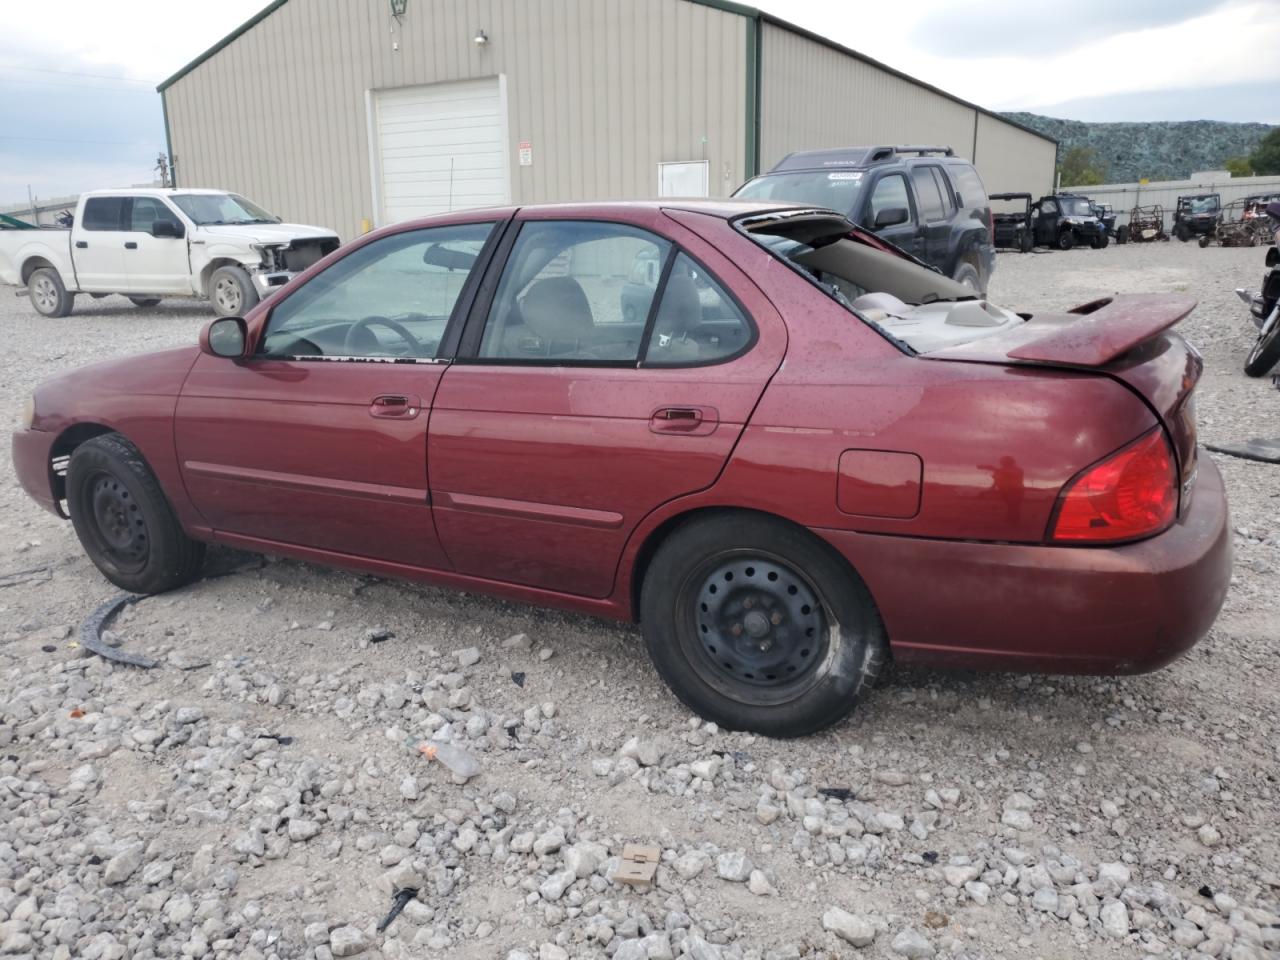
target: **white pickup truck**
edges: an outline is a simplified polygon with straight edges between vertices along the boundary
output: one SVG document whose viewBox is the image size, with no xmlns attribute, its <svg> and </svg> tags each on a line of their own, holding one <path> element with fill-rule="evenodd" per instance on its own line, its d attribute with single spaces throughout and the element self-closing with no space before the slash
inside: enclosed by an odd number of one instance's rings
<svg viewBox="0 0 1280 960">
<path fill-rule="evenodd" d="M 71 229 L 0 230 L 0 282 L 26 288 L 34 308 L 44 316 L 61 317 L 70 313 L 76 293 L 125 295 L 139 307 L 154 307 L 164 297 L 207 298 L 220 316 L 238 316 L 337 247 L 341 241 L 330 229 L 285 223 L 242 197 L 219 190 L 141 188 L 91 192 L 81 195 Z"/>
</svg>

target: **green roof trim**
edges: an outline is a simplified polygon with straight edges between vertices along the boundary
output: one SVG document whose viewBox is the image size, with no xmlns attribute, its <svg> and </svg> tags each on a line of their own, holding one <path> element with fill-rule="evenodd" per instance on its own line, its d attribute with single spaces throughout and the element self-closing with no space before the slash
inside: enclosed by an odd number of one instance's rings
<svg viewBox="0 0 1280 960">
<path fill-rule="evenodd" d="M 759 19 L 749 18 L 746 24 L 746 69 L 745 112 L 744 181 L 759 174 L 761 106 L 761 31 Z"/>
<path fill-rule="evenodd" d="M 884 63 L 819 34 L 763 11 L 731 0 L 685 0 L 689 2 L 710 7 L 752 18 L 758 22 L 767 23 L 815 42 L 932 92 L 944 98 L 1056 145 L 1058 141 L 1054 138 L 955 95 L 894 68 Z"/>
<path fill-rule="evenodd" d="M 159 84 L 156 89 L 161 94 L 170 86 L 212 57 L 288 2 L 288 0 L 274 0 L 269 5 L 211 47 Z"/>
</svg>

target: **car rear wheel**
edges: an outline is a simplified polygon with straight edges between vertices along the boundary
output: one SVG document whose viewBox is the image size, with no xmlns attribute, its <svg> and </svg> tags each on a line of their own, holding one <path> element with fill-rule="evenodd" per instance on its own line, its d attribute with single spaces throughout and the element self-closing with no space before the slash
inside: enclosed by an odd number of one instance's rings
<svg viewBox="0 0 1280 960">
<path fill-rule="evenodd" d="M 241 267 L 228 265 L 216 269 L 210 278 L 208 295 L 218 316 L 232 316 L 243 317 L 260 299 L 247 272 Z"/>
<path fill-rule="evenodd" d="M 1115 237 L 1117 244 L 1122 245 L 1127 243 L 1129 236 L 1127 226 L 1122 226 L 1117 228 Z"/>
<path fill-rule="evenodd" d="M 959 262 L 956 267 L 953 275 L 953 279 L 971 289 L 979 296 L 983 295 L 981 276 L 977 266 L 970 260 L 966 259 Z"/>
<path fill-rule="evenodd" d="M 129 297 L 130 301 L 136 306 L 140 308 L 154 308 L 160 304 L 161 298 Z"/>
<path fill-rule="evenodd" d="M 158 593 L 178 587 L 194 579 L 201 569 L 205 551 L 204 545 L 186 536 L 155 476 L 136 447 L 120 434 L 108 433 L 85 442 L 74 450 L 67 471 L 67 503 L 73 525 L 86 554 L 107 579 L 124 590 L 142 594 Z"/>
<path fill-rule="evenodd" d="M 697 517 L 675 531 L 654 554 L 643 583 L 640 602 L 643 633 L 653 664 L 676 696 L 696 713 L 724 727 L 779 737 L 803 736 L 832 725 L 847 716 L 876 677 L 886 657 L 887 645 L 881 619 L 865 584 L 832 549 L 803 530 L 777 518 L 732 512 Z"/>
<path fill-rule="evenodd" d="M 70 315 L 75 296 L 67 291 L 57 271 L 49 266 L 35 270 L 27 280 L 29 298 L 35 309 L 41 314 L 48 317 L 59 318 Z"/>
</svg>

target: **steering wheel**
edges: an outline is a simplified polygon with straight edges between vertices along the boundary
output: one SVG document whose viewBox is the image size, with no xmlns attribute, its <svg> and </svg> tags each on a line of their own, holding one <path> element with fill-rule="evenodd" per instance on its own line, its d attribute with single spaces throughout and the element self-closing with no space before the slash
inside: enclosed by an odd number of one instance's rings
<svg viewBox="0 0 1280 960">
<path fill-rule="evenodd" d="M 422 343 L 402 324 L 385 316 L 373 315 L 354 322 L 348 329 L 344 341 L 344 353 L 349 356 L 355 356 L 360 333 L 375 325 L 382 326 L 390 330 L 403 340 L 410 349 L 409 356 L 416 357 L 424 357 L 425 353 Z"/>
</svg>

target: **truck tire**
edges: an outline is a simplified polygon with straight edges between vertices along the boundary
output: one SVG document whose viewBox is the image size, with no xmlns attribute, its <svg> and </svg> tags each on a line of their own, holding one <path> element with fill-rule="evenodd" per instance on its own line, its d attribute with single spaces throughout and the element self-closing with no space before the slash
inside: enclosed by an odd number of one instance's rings
<svg viewBox="0 0 1280 960">
<path fill-rule="evenodd" d="M 977 296 L 983 296 L 982 284 L 980 271 L 970 258 L 958 261 L 953 276 L 953 280 L 970 288 Z"/>
<path fill-rule="evenodd" d="M 1028 232 L 1023 232 L 1019 237 L 1019 241 L 1018 245 L 1021 252 L 1026 253 L 1032 252 L 1034 245 L 1034 237 Z"/>
<path fill-rule="evenodd" d="M 1128 226 L 1122 226 L 1117 228 L 1115 237 L 1117 245 L 1125 245 L 1128 241 Z"/>
<path fill-rule="evenodd" d="M 161 303 L 161 298 L 135 297 L 128 298 L 136 307 L 149 309 L 157 306 Z"/>
<path fill-rule="evenodd" d="M 29 297 L 34 308 L 41 314 L 48 317 L 57 318 L 65 317 L 71 313 L 75 295 L 67 291 L 57 271 L 50 267 L 43 267 L 34 271 L 28 279 L 27 284 Z"/>
<path fill-rule="evenodd" d="M 239 266 L 227 265 L 216 269 L 210 278 L 208 294 L 215 311 L 219 317 L 242 317 L 261 300 L 247 272 Z"/>
<path fill-rule="evenodd" d="M 1057 241 L 1057 245 L 1060 250 L 1067 251 L 1072 249 L 1075 244 L 1075 238 L 1072 230 L 1066 229 L 1059 234 Z"/>
</svg>

